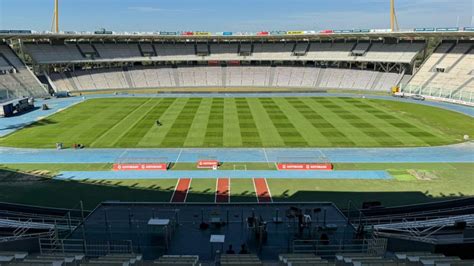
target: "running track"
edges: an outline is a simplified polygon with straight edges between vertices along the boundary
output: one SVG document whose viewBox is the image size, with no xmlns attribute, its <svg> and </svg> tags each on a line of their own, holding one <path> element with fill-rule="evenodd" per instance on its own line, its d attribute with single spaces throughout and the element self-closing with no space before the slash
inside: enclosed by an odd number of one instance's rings
<svg viewBox="0 0 474 266">
<path fill-rule="evenodd" d="M 188 178 L 181 178 L 179 179 L 174 192 L 171 199 L 171 202 L 176 203 L 182 202 L 186 202 L 186 199 L 190 188 L 191 182 L 192 179 Z"/>
<path fill-rule="evenodd" d="M 254 178 L 253 181 L 255 188 L 258 203 L 269 203 L 273 202 L 269 188 L 267 182 L 265 178 Z"/>
<path fill-rule="evenodd" d="M 218 203 L 229 203 L 230 201 L 230 184 L 231 182 L 229 178 L 218 178 L 216 182 L 216 189 L 215 202 Z"/>
<path fill-rule="evenodd" d="M 218 178 L 216 180 L 215 203 L 230 203 L 230 199 L 231 195 L 230 193 L 231 179 L 229 178 Z M 256 196 L 258 203 L 269 203 L 273 202 L 270 190 L 268 186 L 267 182 L 265 178 L 253 178 L 253 183 Z M 186 202 L 192 180 L 191 178 L 183 178 L 179 179 L 172 196 L 170 202 L 175 203 L 182 203 Z"/>
</svg>

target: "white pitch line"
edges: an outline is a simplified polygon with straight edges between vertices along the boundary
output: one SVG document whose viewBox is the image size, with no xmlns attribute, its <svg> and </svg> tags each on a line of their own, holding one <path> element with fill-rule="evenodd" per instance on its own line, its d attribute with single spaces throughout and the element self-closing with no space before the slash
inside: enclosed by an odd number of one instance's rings
<svg viewBox="0 0 474 266">
<path fill-rule="evenodd" d="M 231 197 L 231 178 L 227 178 L 228 180 L 228 194 L 227 192 L 228 196 L 228 203 L 230 203 Z"/>
<path fill-rule="evenodd" d="M 326 155 L 323 153 L 321 149 L 318 149 L 319 152 L 321 156 L 321 160 L 322 158 L 323 162 L 326 162 L 329 161 L 324 159 L 328 159 Z"/>
<path fill-rule="evenodd" d="M 267 155 L 266 150 L 267 149 L 263 148 L 264 155 L 267 163 L 268 165 L 270 163 Z"/>
<path fill-rule="evenodd" d="M 273 199 L 269 186 L 267 182 L 267 180 L 265 177 L 264 180 L 267 188 L 268 194 L 269 198 L 270 196 L 271 203 L 273 203 Z"/>
<path fill-rule="evenodd" d="M 256 197 L 257 201 L 257 203 L 261 203 L 260 202 L 257 189 L 255 183 L 255 178 L 252 178 L 252 181 Z"/>
<path fill-rule="evenodd" d="M 215 198 L 214 203 L 217 203 L 218 192 L 218 188 L 219 178 L 216 178 L 215 194 Z"/>
<path fill-rule="evenodd" d="M 179 160 L 182 153 L 183 149 L 181 148 L 179 153 L 175 161 L 175 164 L 177 164 Z"/>
<path fill-rule="evenodd" d="M 185 197 L 183 203 L 185 203 L 187 199 L 187 197 L 191 188 L 192 180 L 194 179 L 190 178 L 190 181 L 188 187 L 186 191 Z"/>
<path fill-rule="evenodd" d="M 180 181 L 180 180 L 178 177 L 177 184 L 176 183 L 175 188 L 170 199 L 170 203 L 174 202 L 173 201 L 174 196 L 176 192 L 176 190 Z"/>
</svg>

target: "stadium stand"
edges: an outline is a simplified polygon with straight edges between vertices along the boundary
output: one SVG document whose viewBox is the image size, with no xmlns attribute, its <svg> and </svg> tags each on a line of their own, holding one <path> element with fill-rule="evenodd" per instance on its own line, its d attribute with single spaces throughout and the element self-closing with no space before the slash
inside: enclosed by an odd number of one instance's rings
<svg viewBox="0 0 474 266">
<path fill-rule="evenodd" d="M 324 42 L 319 43 L 311 43 L 308 51 L 305 58 L 309 60 L 334 61 L 353 61 L 354 57 L 351 56 L 351 52 L 356 43 L 340 43 Z"/>
<path fill-rule="evenodd" d="M 123 58 L 128 58 L 129 60 L 135 58 L 139 59 L 142 55 L 136 43 L 132 44 L 120 43 L 105 43 L 101 44 L 94 44 L 93 46 L 100 56 L 101 59 L 110 59 L 119 60 Z"/>
<path fill-rule="evenodd" d="M 391 266 L 420 265 L 427 266 L 431 265 L 462 266 L 473 265 L 473 260 L 463 260 L 456 256 L 448 256 L 439 253 L 423 252 L 403 252 L 389 253 L 379 256 L 363 253 L 342 253 L 336 254 L 334 258 L 327 259 L 311 254 L 284 253 L 279 255 L 277 264 L 272 261 L 263 261 L 255 254 L 222 254 L 215 263 L 200 259 L 199 255 L 164 255 L 156 260 L 144 260 L 142 255 L 130 253 L 121 253 L 92 257 L 87 257 L 83 254 L 53 253 L 40 254 L 23 252 L 5 251 L 7 252 L 0 252 L 0 261 L 1 265 L 14 265 L 19 266 L 42 265 L 78 265 L 85 266 L 108 265 L 140 265 L 144 266 L 153 265 L 169 265 L 184 266 L 207 265 L 224 265 L 228 266 L 249 265 L 276 265 L 301 266 L 305 265 L 320 266 Z"/>
<path fill-rule="evenodd" d="M 211 44 L 210 47 L 211 53 L 209 57 L 209 59 L 214 60 L 238 60 L 238 56 L 239 44 L 235 43 L 219 43 L 217 44 Z"/>
<path fill-rule="evenodd" d="M 252 60 L 266 60 L 270 61 L 277 60 L 291 60 L 292 58 L 291 54 L 294 49 L 295 43 L 254 43 L 253 48 Z"/>
<path fill-rule="evenodd" d="M 13 98 L 27 96 L 32 96 L 36 97 L 48 95 L 48 91 L 43 86 L 35 76 L 8 45 L 4 44 L 0 44 L 0 99 L 5 98 Z"/>
<path fill-rule="evenodd" d="M 61 234 L 67 238 L 59 239 L 58 234 L 40 235 L 39 239 L 31 239 L 31 245 L 17 249 L 12 245 L 5 249 L 5 238 L 0 238 L 0 265 L 229 265 L 353 265 L 473 265 L 471 233 L 473 223 L 472 210 L 466 215 L 459 215 L 446 218 L 436 218 L 437 207 L 444 216 L 446 208 L 472 204 L 473 199 L 466 198 L 457 200 L 417 205 L 363 210 L 364 214 L 393 214 L 394 221 L 387 220 L 383 223 L 367 223 L 364 229 L 356 224 L 369 216 L 362 215 L 352 220 L 344 219 L 341 212 L 329 204 L 315 205 L 296 205 L 262 206 L 229 205 L 232 210 L 219 212 L 213 204 L 189 205 L 179 205 L 140 203 L 132 210 L 128 209 L 131 203 L 105 202 L 86 216 L 85 222 L 75 224 L 70 234 Z M 64 215 L 73 217 L 82 216 L 79 210 L 56 209 L 10 204 L 0 204 L 0 213 L 4 215 L 8 212 L 21 216 L 28 215 L 38 215 L 34 221 L 29 223 L 30 228 L 47 225 L 56 227 L 64 224 L 55 222 L 41 223 L 35 222 L 41 219 L 60 219 Z M 305 214 L 320 211 L 322 206 L 326 210 L 325 214 L 332 218 L 326 222 L 316 218 L 327 217 L 314 215 L 309 227 L 299 230 L 292 227 L 296 221 L 294 215 Z M 223 226 L 210 225 L 212 229 L 202 228 L 197 231 L 198 225 L 193 219 L 201 220 L 199 212 L 206 217 L 222 217 L 230 221 Z M 150 210 L 164 217 L 179 219 L 179 225 L 171 222 L 164 227 L 149 227 Z M 262 228 L 269 238 L 260 243 L 257 227 L 245 226 L 251 219 L 241 220 L 241 216 L 251 218 L 254 212 L 264 221 Z M 225 233 L 225 245 L 209 243 L 209 234 Z M 282 210 L 283 218 L 279 223 L 272 222 L 270 217 L 276 215 L 274 210 Z M 437 242 L 429 243 L 413 233 L 424 233 L 433 237 Z M 398 213 L 410 212 L 414 218 L 400 218 Z M 243 241 L 243 245 L 235 250 L 229 245 L 238 241 Z M 423 210 L 432 211 L 421 217 L 421 212 L 415 217 L 413 211 Z M 133 221 L 117 218 L 128 217 L 132 212 L 135 217 Z M 87 236 L 90 240 L 68 238 L 74 236 Z M 467 221 L 466 227 L 458 228 L 459 221 Z M 452 241 L 454 249 L 442 249 Z M 130 232 L 141 228 L 138 235 Z M 463 233 L 466 237 L 452 237 Z M 346 230 L 351 230 L 348 234 L 340 234 Z M 399 237 L 404 231 L 405 238 Z M 328 242 L 323 236 L 329 236 Z M 397 242 L 400 238 L 406 242 Z M 194 242 L 189 241 L 191 236 Z"/>
<path fill-rule="evenodd" d="M 161 44 L 156 44 L 154 45 L 157 52 L 157 59 L 161 60 L 174 61 L 198 60 L 198 57 L 196 56 L 195 43 L 177 43 L 173 44 L 167 43 L 163 43 Z"/>
<path fill-rule="evenodd" d="M 433 97 L 465 101 L 473 101 L 474 95 L 474 83 L 473 79 L 474 63 L 474 53 L 473 48 L 474 44 L 472 41 L 455 43 L 453 42 L 442 42 L 435 51 L 426 61 L 403 90 L 409 93 L 420 94 Z"/>
<path fill-rule="evenodd" d="M 136 88 L 203 87 L 297 87 L 312 89 L 344 89 L 367 90 L 387 91 L 393 86 L 399 83 L 404 74 L 388 73 L 366 70 L 307 67 L 279 67 L 257 66 L 225 67 L 200 66 L 172 68 L 168 67 L 142 67 L 118 68 L 77 70 L 72 72 L 56 73 L 51 73 L 50 77 L 58 91 L 75 91 Z"/>
<path fill-rule="evenodd" d="M 100 43 L 80 44 L 69 43 L 54 45 L 47 43 L 25 43 L 25 49 L 37 63 L 44 64 L 93 61 L 104 62 L 127 61 L 177 61 L 216 60 L 241 60 L 244 55 L 245 60 L 268 61 L 317 61 L 372 62 L 411 63 L 415 57 L 425 46 L 425 42 L 402 42 L 394 44 L 388 44 L 380 42 L 374 43 L 340 42 L 314 42 L 310 43 L 276 42 L 242 43 L 225 42 L 221 43 L 205 43 L 177 42 L 175 43 L 157 43 L 153 44 L 127 43 Z M 364 54 L 353 53 L 358 50 Z"/>
<path fill-rule="evenodd" d="M 306 55 L 307 51 L 309 47 L 309 43 L 303 42 L 301 43 L 296 43 L 295 47 L 293 51 L 293 55 L 296 56 L 302 56 Z"/>
<path fill-rule="evenodd" d="M 403 93 L 420 94 L 440 100 L 446 99 L 461 102 L 474 102 L 474 59 L 473 42 L 465 40 L 444 40 L 413 75 L 416 58 L 426 49 L 426 41 L 397 39 L 368 40 L 296 41 L 242 42 L 235 41 L 187 42 L 122 42 L 118 41 L 98 42 L 24 42 L 23 48 L 33 61 L 37 75 L 47 74 L 43 82 L 48 82 L 52 91 L 77 91 L 143 88 L 230 87 L 263 87 L 321 89 L 346 89 L 380 91 L 387 91 L 400 84 Z M 0 88 L 3 92 L 2 98 L 12 98 L 22 96 L 45 96 L 48 92 L 7 45 L 2 45 L 0 56 Z M 89 67 L 91 62 L 96 63 L 93 68 Z"/>
</svg>

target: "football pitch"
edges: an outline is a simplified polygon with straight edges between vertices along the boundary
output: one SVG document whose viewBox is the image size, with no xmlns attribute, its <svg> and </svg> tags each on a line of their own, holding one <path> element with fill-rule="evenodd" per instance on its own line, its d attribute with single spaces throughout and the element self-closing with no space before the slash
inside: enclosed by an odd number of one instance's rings
<svg viewBox="0 0 474 266">
<path fill-rule="evenodd" d="M 243 98 L 202 98 L 112 98 L 90 99 L 40 121 L 0 139 L 0 146 L 44 148 L 54 148 L 56 142 L 62 142 L 67 147 L 71 147 L 76 142 L 92 148 L 117 148 L 244 147 L 401 147 L 442 145 L 461 142 L 464 134 L 474 135 L 474 118 L 442 109 L 422 105 L 384 100 L 338 97 L 287 97 Z M 157 120 L 161 122 L 161 126 L 156 125 Z"/>
</svg>

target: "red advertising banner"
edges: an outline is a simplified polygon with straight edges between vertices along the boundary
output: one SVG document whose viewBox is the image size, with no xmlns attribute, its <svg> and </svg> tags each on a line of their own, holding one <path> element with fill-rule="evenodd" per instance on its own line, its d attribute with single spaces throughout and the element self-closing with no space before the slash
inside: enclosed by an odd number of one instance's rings
<svg viewBox="0 0 474 266">
<path fill-rule="evenodd" d="M 204 169 L 213 169 L 218 167 L 219 166 L 219 162 L 216 160 L 200 160 L 199 162 L 198 160 L 197 168 Z"/>
<path fill-rule="evenodd" d="M 333 165 L 329 163 L 278 163 L 277 166 L 278 170 L 328 170 L 333 170 Z"/>
<path fill-rule="evenodd" d="M 122 163 L 118 164 L 114 164 L 113 166 L 113 170 L 116 171 L 135 171 L 154 170 L 167 171 L 168 167 L 168 163 Z"/>
<path fill-rule="evenodd" d="M 333 34 L 334 32 L 334 30 L 321 30 L 320 33 L 323 34 Z"/>
</svg>

